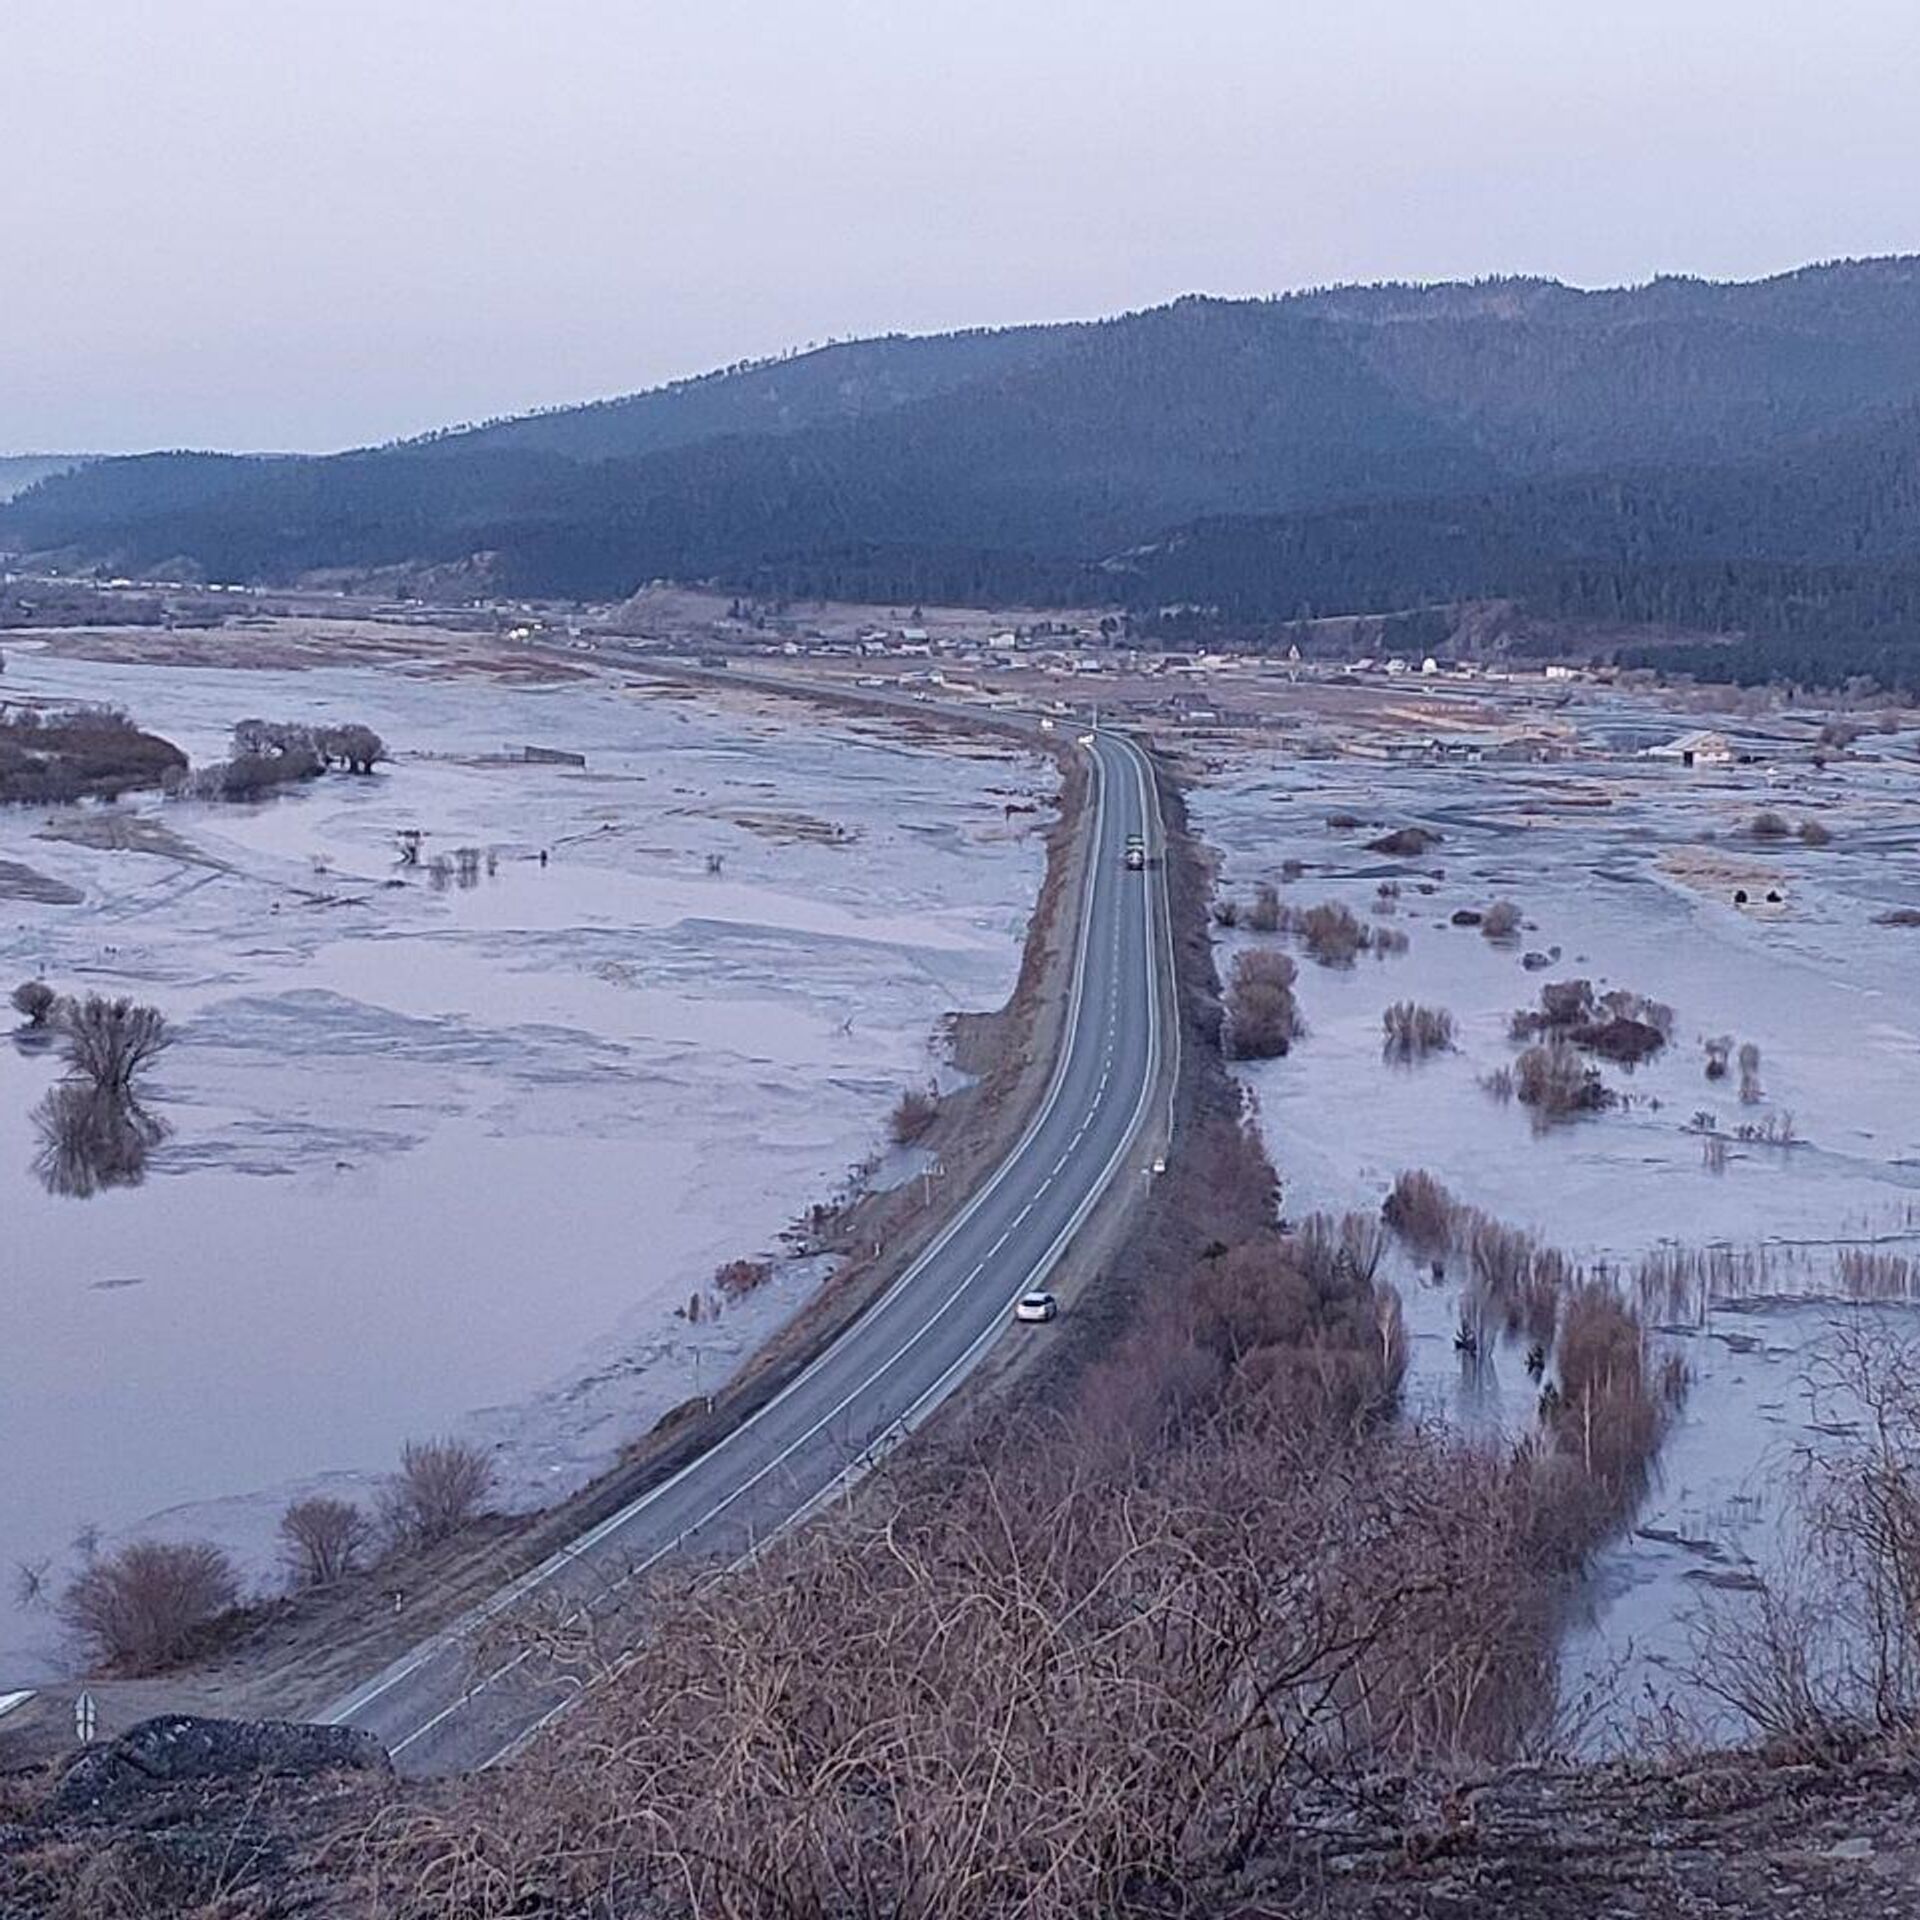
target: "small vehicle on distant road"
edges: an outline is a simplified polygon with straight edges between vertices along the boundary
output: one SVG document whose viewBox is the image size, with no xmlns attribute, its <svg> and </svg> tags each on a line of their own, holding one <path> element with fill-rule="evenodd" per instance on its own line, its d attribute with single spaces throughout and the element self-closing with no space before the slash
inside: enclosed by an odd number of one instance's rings
<svg viewBox="0 0 1920 1920">
<path fill-rule="evenodd" d="M 1125 848 L 1124 863 L 1128 871 L 1139 871 L 1144 869 L 1146 862 L 1146 852 L 1144 838 L 1138 834 L 1128 835 Z"/>
<path fill-rule="evenodd" d="M 1022 1295 L 1015 1304 L 1014 1316 L 1017 1321 L 1032 1323 L 1050 1322 L 1057 1317 L 1059 1309 L 1056 1297 L 1050 1291 L 1036 1290 Z"/>
</svg>

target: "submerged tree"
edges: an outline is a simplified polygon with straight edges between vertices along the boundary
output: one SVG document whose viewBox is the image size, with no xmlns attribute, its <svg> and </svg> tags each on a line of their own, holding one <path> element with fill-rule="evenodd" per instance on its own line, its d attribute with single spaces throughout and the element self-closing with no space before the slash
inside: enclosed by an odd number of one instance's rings
<svg viewBox="0 0 1920 1920">
<path fill-rule="evenodd" d="M 111 998 L 96 994 L 60 1003 L 55 1019 L 72 1073 L 105 1092 L 128 1095 L 138 1074 L 172 1043 L 173 1036 L 167 1020 L 157 1008 L 136 1003 L 127 997 Z"/>
</svg>

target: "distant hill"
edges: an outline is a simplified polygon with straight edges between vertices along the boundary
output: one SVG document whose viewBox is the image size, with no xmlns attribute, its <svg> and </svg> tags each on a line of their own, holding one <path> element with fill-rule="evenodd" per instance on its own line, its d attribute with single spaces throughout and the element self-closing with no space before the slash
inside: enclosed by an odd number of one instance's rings
<svg viewBox="0 0 1920 1920">
<path fill-rule="evenodd" d="M 847 343 L 619 399 L 322 459 L 254 460 L 188 453 L 106 461 L 43 480 L 0 509 L 0 547 L 126 571 L 187 563 L 214 577 L 285 581 L 310 571 L 483 560 L 503 592 L 611 599 L 654 577 L 709 580 L 744 590 L 884 599 L 1105 600 L 1146 611 L 1177 601 L 1247 621 L 1412 604 L 1465 592 L 1528 594 L 1573 616 L 1588 599 L 1628 609 L 1670 601 L 1714 629 L 1763 636 L 1804 629 L 1805 569 L 1854 568 L 1855 587 L 1814 601 L 1875 610 L 1876 648 L 1915 646 L 1893 577 L 1920 559 L 1910 472 L 1920 397 L 1920 260 L 1825 265 L 1749 285 L 1666 278 L 1638 288 L 1585 292 L 1543 280 L 1329 289 L 1261 302 L 1193 298 L 1113 321 Z M 1838 614 L 1805 643 L 1827 652 L 1847 639 Z M 1708 592 L 1711 570 L 1733 567 L 1738 589 Z"/>
<path fill-rule="evenodd" d="M 1887 417 L 1726 465 L 1654 468 L 1287 515 L 1218 517 L 1192 524 L 1106 565 L 1112 595 L 1138 607 L 1207 607 L 1212 618 L 1255 627 L 1337 613 L 1378 613 L 1495 597 L 1518 598 L 1547 619 L 1730 634 L 1743 642 L 1733 652 L 1662 654 L 1667 665 L 1699 665 L 1740 678 L 1788 677 L 1815 682 L 1868 673 L 1885 685 L 1920 691 L 1920 406 Z"/>
<path fill-rule="evenodd" d="M 52 475 L 67 471 L 81 463 L 81 456 L 31 455 L 0 455 L 0 503 L 7 501 L 23 490 Z"/>
</svg>

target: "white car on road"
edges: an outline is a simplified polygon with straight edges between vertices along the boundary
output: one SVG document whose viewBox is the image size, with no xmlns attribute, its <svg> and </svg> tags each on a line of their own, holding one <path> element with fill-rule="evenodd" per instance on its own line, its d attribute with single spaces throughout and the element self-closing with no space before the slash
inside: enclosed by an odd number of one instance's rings
<svg viewBox="0 0 1920 1920">
<path fill-rule="evenodd" d="M 1020 1322 L 1041 1323 L 1052 1321 L 1058 1314 L 1058 1302 L 1051 1292 L 1036 1290 L 1023 1294 L 1017 1301 L 1014 1308 L 1014 1318 Z"/>
</svg>

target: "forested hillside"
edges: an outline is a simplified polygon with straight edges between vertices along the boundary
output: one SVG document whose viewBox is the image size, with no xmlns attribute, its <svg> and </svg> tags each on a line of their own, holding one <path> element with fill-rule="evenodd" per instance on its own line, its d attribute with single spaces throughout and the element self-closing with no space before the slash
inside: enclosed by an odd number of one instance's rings
<svg viewBox="0 0 1920 1920">
<path fill-rule="evenodd" d="M 850 343 L 615 400 L 330 458 L 261 461 L 182 453 L 103 462 L 45 480 L 0 509 L 0 548 L 125 573 L 167 564 L 220 578 L 288 580 L 310 571 L 471 560 L 505 592 L 606 599 L 663 576 L 779 593 L 1200 606 L 1242 622 L 1506 595 L 1554 617 L 1659 623 L 1748 636 L 1747 661 L 1899 660 L 1920 649 L 1913 583 L 1920 561 L 1914 454 L 1920 407 L 1920 261 L 1828 265 L 1746 286 L 1675 279 L 1591 294 L 1543 280 L 1335 289 L 1261 302 L 1191 299 L 1108 322 Z"/>
<path fill-rule="evenodd" d="M 1823 679 L 1865 672 L 1889 685 L 1920 686 L 1920 410 L 1724 466 L 1658 469 L 1293 515 L 1212 518 L 1108 565 L 1115 593 L 1134 606 L 1205 605 L 1238 622 L 1284 622 L 1343 612 L 1380 612 L 1491 597 L 1516 597 L 1547 618 L 1741 635 L 1740 650 L 1661 657 L 1747 678 Z"/>
<path fill-rule="evenodd" d="M 30 455 L 0 455 L 0 503 L 5 501 L 44 478 L 67 470 L 78 463 L 73 457 Z"/>
</svg>

